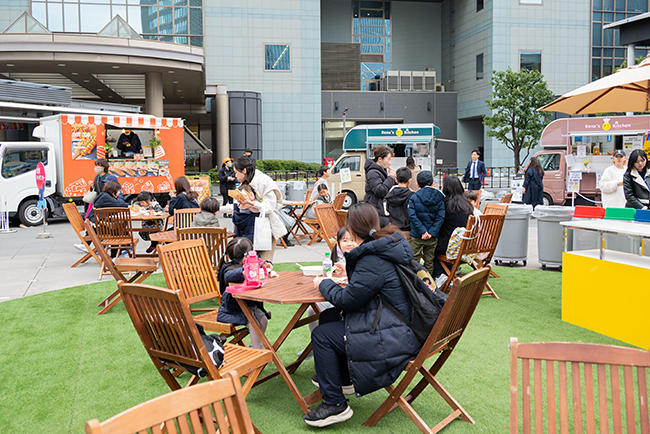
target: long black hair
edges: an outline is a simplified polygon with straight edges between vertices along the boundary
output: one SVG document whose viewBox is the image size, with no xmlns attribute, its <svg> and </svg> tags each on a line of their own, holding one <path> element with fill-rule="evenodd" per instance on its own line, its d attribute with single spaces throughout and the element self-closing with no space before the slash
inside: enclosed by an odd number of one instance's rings
<svg viewBox="0 0 650 434">
<path fill-rule="evenodd" d="M 353 234 L 358 238 L 367 241 L 393 235 L 400 230 L 394 224 L 390 224 L 380 229 L 379 215 L 377 210 L 372 204 L 362 202 L 353 205 L 349 208 L 346 220 L 346 224 L 347 230 Z"/>
<path fill-rule="evenodd" d="M 443 181 L 443 186 L 442 193 L 446 196 L 444 200 L 446 213 L 453 214 L 462 213 L 469 214 L 473 214 L 473 206 L 464 195 L 464 189 L 461 182 L 458 177 L 452 176 L 446 176 Z"/>
<path fill-rule="evenodd" d="M 253 245 L 249 239 L 245 237 L 238 237 L 231 240 L 228 244 L 226 248 L 226 253 L 219 260 L 218 268 L 220 271 L 222 267 L 226 262 L 226 256 L 232 261 L 236 261 L 239 263 L 241 263 L 244 257 L 249 251 L 253 250 Z"/>
<path fill-rule="evenodd" d="M 543 177 L 544 173 L 544 171 L 538 158 L 536 157 L 531 157 L 529 162 L 528 169 L 532 168 L 536 170 L 541 177 Z"/>
<path fill-rule="evenodd" d="M 347 230 L 346 226 L 342 226 L 339 230 L 336 237 L 337 241 L 331 252 L 331 259 L 333 263 L 337 263 L 340 259 L 338 255 L 338 248 L 340 248 L 340 242 L 345 235 L 347 234 Z"/>
<path fill-rule="evenodd" d="M 628 166 L 626 172 L 629 173 L 634 169 L 635 169 L 635 164 L 637 161 L 640 156 L 646 160 L 646 164 L 643 169 L 644 171 L 647 170 L 649 165 L 648 158 L 644 150 L 638 149 L 637 149 L 631 152 L 628 162 Z"/>
<path fill-rule="evenodd" d="M 245 156 L 242 156 L 237 158 L 234 165 L 235 169 L 239 172 L 244 172 L 244 168 L 246 171 L 247 180 L 248 184 L 252 180 L 256 170 L 256 166 L 253 160 Z"/>
</svg>

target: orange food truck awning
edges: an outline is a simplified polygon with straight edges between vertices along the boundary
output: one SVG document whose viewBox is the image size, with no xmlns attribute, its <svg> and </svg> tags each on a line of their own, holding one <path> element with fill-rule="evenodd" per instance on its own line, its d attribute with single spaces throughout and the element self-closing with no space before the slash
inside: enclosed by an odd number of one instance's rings
<svg viewBox="0 0 650 434">
<path fill-rule="evenodd" d="M 151 116 L 105 116 L 81 115 L 61 114 L 61 120 L 62 124 L 109 124 L 121 128 L 183 128 L 184 124 L 183 119 L 177 118 L 159 118 Z"/>
</svg>

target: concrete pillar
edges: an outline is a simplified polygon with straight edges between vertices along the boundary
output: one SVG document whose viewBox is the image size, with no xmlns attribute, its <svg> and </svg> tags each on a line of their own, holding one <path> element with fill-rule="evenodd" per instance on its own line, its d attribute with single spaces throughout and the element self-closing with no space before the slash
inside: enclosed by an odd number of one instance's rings
<svg viewBox="0 0 650 434">
<path fill-rule="evenodd" d="M 627 65 L 628 67 L 636 65 L 635 64 L 635 44 L 628 44 L 627 47 Z M 635 112 L 626 112 L 627 117 L 628 116 L 633 116 Z"/>
<path fill-rule="evenodd" d="M 145 113 L 151 115 L 158 117 L 164 117 L 163 100 L 163 93 L 162 74 L 158 72 L 147 72 L 145 75 Z"/>
<path fill-rule="evenodd" d="M 216 104 L 216 133 L 217 155 L 217 163 L 220 168 L 223 159 L 230 156 L 229 119 L 229 102 L 226 85 L 217 85 Z"/>
</svg>

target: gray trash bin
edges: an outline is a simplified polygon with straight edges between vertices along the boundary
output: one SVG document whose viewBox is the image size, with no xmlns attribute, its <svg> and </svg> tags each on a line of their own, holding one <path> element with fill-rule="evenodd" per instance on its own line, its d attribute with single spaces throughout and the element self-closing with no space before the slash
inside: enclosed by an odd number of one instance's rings
<svg viewBox="0 0 650 434">
<path fill-rule="evenodd" d="M 286 194 L 287 186 L 287 182 L 285 181 L 275 181 L 275 182 L 277 186 L 280 191 L 282 198 L 282 200 L 286 200 L 287 199 Z"/>
<path fill-rule="evenodd" d="M 547 266 L 562 267 L 562 256 L 564 249 L 564 227 L 558 223 L 571 220 L 574 213 L 574 207 L 554 206 L 546 206 L 540 205 L 535 208 L 533 215 L 538 221 L 538 260 L 542 265 L 542 269 L 546 269 Z"/>
<path fill-rule="evenodd" d="M 287 181 L 287 199 L 294 201 L 301 201 L 305 199 L 306 189 L 307 191 L 307 186 L 306 181 Z"/>
<path fill-rule="evenodd" d="M 505 218 L 501 236 L 497 245 L 493 258 L 496 264 L 500 262 L 509 262 L 511 266 L 518 261 L 522 261 L 525 267 L 527 261 L 528 245 L 529 220 L 533 208 L 529 205 L 509 204 Z"/>
<path fill-rule="evenodd" d="M 573 251 L 588 250 L 599 249 L 600 237 L 599 232 L 584 230 L 570 229 L 567 234 L 567 251 Z M 574 217 L 570 221 L 581 221 L 592 220 L 594 219 Z"/>
</svg>

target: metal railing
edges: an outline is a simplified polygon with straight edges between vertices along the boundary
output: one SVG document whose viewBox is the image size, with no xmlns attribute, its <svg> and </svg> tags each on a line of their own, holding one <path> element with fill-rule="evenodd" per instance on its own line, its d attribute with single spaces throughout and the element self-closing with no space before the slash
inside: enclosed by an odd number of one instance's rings
<svg viewBox="0 0 650 434">
<path fill-rule="evenodd" d="M 518 173 L 514 166 L 496 166 L 496 167 L 487 167 L 488 175 L 484 178 L 483 188 L 497 188 L 510 189 L 510 182 Z M 457 176 L 462 180 L 465 170 L 465 168 L 452 167 L 445 167 L 441 168 L 437 168 L 434 178 L 434 184 L 440 186 L 445 176 Z"/>
</svg>

